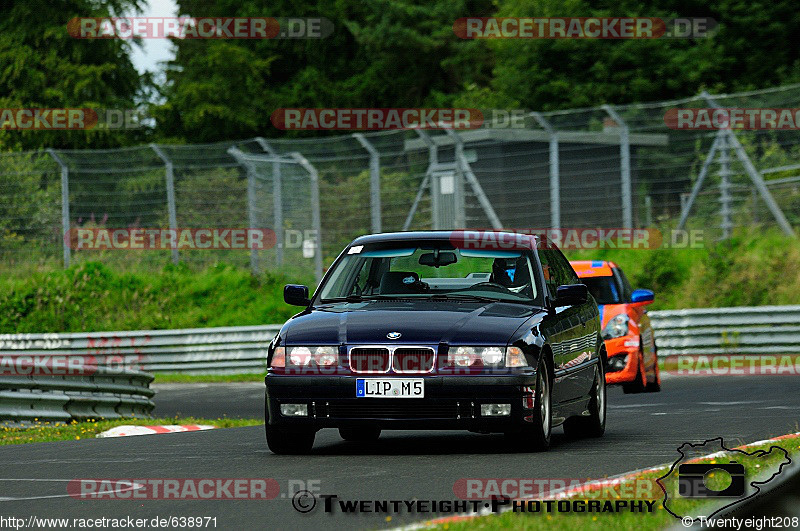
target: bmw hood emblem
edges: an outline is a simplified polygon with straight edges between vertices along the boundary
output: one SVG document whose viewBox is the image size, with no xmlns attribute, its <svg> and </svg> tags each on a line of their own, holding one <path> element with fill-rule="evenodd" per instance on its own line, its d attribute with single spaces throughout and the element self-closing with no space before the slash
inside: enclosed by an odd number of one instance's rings
<svg viewBox="0 0 800 531">
<path fill-rule="evenodd" d="M 387 334 L 387 338 L 390 339 L 398 339 L 401 337 L 401 333 L 399 332 L 390 332 Z"/>
</svg>

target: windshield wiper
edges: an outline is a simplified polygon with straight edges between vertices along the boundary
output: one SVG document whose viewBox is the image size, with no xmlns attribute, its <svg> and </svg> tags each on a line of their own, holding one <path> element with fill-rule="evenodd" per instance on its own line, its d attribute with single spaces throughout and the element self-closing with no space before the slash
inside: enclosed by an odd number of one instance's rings
<svg viewBox="0 0 800 531">
<path fill-rule="evenodd" d="M 452 294 L 440 294 L 432 295 L 430 299 L 437 300 L 472 300 L 484 302 L 499 302 L 517 304 L 522 304 L 529 305 L 534 303 L 532 301 L 521 299 L 517 299 L 495 298 L 478 295 L 462 293 L 456 293 Z"/>
<path fill-rule="evenodd" d="M 473 300 L 487 302 L 502 302 L 505 300 L 495 298 L 478 295 L 468 294 L 435 294 L 430 297 L 431 299 L 436 300 Z"/>
<path fill-rule="evenodd" d="M 368 295 L 364 296 L 360 295 L 350 295 L 346 297 L 338 297 L 323 299 L 320 301 L 324 304 L 330 303 L 345 302 L 355 303 L 372 300 L 395 300 L 403 297 L 384 295 Z"/>
</svg>

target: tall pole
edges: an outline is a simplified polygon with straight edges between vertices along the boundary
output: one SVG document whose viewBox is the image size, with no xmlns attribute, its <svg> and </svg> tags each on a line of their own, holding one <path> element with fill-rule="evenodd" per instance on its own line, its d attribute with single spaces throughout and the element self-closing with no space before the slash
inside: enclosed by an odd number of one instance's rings
<svg viewBox="0 0 800 531">
<path fill-rule="evenodd" d="M 531 115 L 549 135 L 549 164 L 550 186 L 550 200 L 551 228 L 560 230 L 561 226 L 560 197 L 560 176 L 559 143 L 558 134 L 555 128 L 538 112 L 532 112 Z"/>
<path fill-rule="evenodd" d="M 176 205 L 174 183 L 174 170 L 172 162 L 158 145 L 154 144 L 150 144 L 150 146 L 156 154 L 165 164 L 165 173 L 168 213 L 169 225 L 171 230 L 177 234 Z M 177 246 L 172 247 L 172 260 L 174 264 L 179 264 L 179 255 Z"/>
<path fill-rule="evenodd" d="M 60 167 L 61 189 L 61 209 L 63 257 L 64 268 L 70 267 L 71 252 L 68 240 L 70 236 L 68 233 L 70 229 L 69 194 L 69 170 L 67 165 L 53 149 L 47 149 L 47 151 Z"/>
<path fill-rule="evenodd" d="M 378 150 L 366 138 L 363 133 L 354 133 L 353 136 L 369 154 L 370 160 L 370 194 L 371 216 L 371 232 L 376 234 L 382 232 L 381 221 L 381 198 L 380 175 L 380 156 Z"/>
</svg>

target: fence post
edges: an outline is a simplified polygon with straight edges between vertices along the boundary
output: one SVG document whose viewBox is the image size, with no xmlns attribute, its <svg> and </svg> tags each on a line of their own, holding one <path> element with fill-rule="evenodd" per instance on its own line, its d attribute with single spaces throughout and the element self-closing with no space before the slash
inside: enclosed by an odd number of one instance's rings
<svg viewBox="0 0 800 531">
<path fill-rule="evenodd" d="M 231 147 L 226 151 L 236 159 L 237 163 L 244 166 L 246 170 L 248 183 L 247 187 L 249 228 L 253 229 L 257 227 L 256 204 L 255 177 L 255 166 L 250 162 L 245 160 L 242 151 L 235 147 Z M 258 249 L 252 247 L 250 251 L 250 262 L 251 270 L 254 275 L 258 275 L 260 272 Z"/>
<path fill-rule="evenodd" d="M 603 110 L 619 125 L 620 131 L 620 160 L 621 167 L 620 171 L 621 181 L 622 224 L 624 228 L 633 228 L 632 194 L 630 152 L 629 133 L 629 129 L 626 123 L 613 107 L 607 104 L 602 106 Z"/>
<path fill-rule="evenodd" d="M 428 148 L 429 158 L 427 170 L 416 195 L 415 199 L 404 223 L 402 230 L 407 231 L 411 224 L 425 189 L 431 180 L 431 168 L 438 163 L 438 150 L 436 145 L 430 137 L 427 132 L 420 129 L 415 129 L 415 131 Z"/>
<path fill-rule="evenodd" d="M 166 186 L 168 209 L 168 214 L 170 229 L 177 233 L 177 228 L 176 209 L 174 183 L 174 173 L 173 164 L 160 147 L 155 144 L 151 143 L 150 146 L 156 154 L 165 164 L 165 170 Z M 172 248 L 172 260 L 174 264 L 179 264 L 179 255 L 177 246 Z"/>
<path fill-rule="evenodd" d="M 378 151 L 366 138 L 363 133 L 354 133 L 353 136 L 369 154 L 370 158 L 370 194 L 371 216 L 371 227 L 372 233 L 382 233 L 381 221 L 381 198 L 380 175 L 380 156 Z"/>
<path fill-rule="evenodd" d="M 311 182 L 312 224 L 316 233 L 315 266 L 315 273 L 318 286 L 322 278 L 322 244 L 321 223 L 320 206 L 319 183 L 319 176 L 315 167 L 299 152 L 293 152 L 288 154 L 303 167 L 308 172 Z"/>
<path fill-rule="evenodd" d="M 70 226 L 69 199 L 69 170 L 67 165 L 54 150 L 51 148 L 46 150 L 60 167 L 61 189 L 61 206 L 62 214 L 61 218 L 63 231 L 62 235 L 63 257 L 64 267 L 67 268 L 70 266 L 71 252 L 68 242 Z"/>
<path fill-rule="evenodd" d="M 448 128 L 444 131 L 454 140 L 456 147 L 455 151 L 456 163 L 460 166 L 461 172 L 470 184 L 472 189 L 494 229 L 501 229 L 502 225 L 491 203 L 482 188 L 470 165 L 465 156 L 463 146 L 463 140 L 458 133 Z M 462 221 L 461 227 L 456 228 L 466 228 L 465 214 L 463 206 L 464 204 L 463 183 L 456 187 L 461 193 L 460 210 L 459 215 Z"/>
<path fill-rule="evenodd" d="M 531 115 L 549 135 L 549 161 L 550 183 L 550 196 L 551 228 L 556 229 L 560 229 L 561 225 L 560 200 L 560 170 L 558 133 L 546 119 L 538 112 L 532 112 Z"/>
<path fill-rule="evenodd" d="M 797 236 L 769 191 L 764 181 L 762 176 L 756 169 L 736 135 L 730 128 L 723 131 L 727 138 L 729 145 L 732 147 L 741 163 L 758 190 L 762 198 L 769 208 L 781 229 L 788 235 L 795 237 Z M 717 108 L 721 107 L 711 95 L 707 92 L 703 91 L 700 96 L 707 101 L 711 107 Z"/>
<path fill-rule="evenodd" d="M 278 154 L 268 143 L 263 137 L 256 137 L 255 140 L 259 144 L 263 151 L 276 158 L 272 163 L 272 185 L 274 228 L 276 239 L 276 264 L 280 267 L 283 263 L 284 232 L 283 223 L 282 177 L 281 170 L 281 162 L 277 160 Z"/>
<path fill-rule="evenodd" d="M 730 177 L 732 173 L 730 169 L 730 157 L 728 151 L 728 147 L 725 136 L 720 137 L 720 151 L 719 160 L 720 168 L 718 172 L 720 179 L 720 183 L 719 187 L 720 193 L 719 197 L 721 222 L 720 226 L 722 231 L 722 239 L 729 239 L 731 235 L 731 230 L 733 225 L 731 219 L 731 207 L 732 197 L 730 193 Z"/>
<path fill-rule="evenodd" d="M 688 200 L 684 203 L 683 196 L 681 196 L 681 216 L 676 230 L 683 230 L 688 219 L 692 207 L 701 189 L 709 168 L 714 159 L 720 143 L 721 134 L 719 132 L 715 137 L 713 142 L 699 173 L 698 178 L 694 185 Z"/>
</svg>

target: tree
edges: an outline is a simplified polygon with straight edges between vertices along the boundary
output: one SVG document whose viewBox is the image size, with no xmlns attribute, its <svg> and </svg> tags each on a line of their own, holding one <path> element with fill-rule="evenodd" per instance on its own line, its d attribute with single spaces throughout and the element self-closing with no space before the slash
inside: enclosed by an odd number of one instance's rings
<svg viewBox="0 0 800 531">
<path fill-rule="evenodd" d="M 488 85 L 492 64 L 485 42 L 459 40 L 452 31 L 453 20 L 462 16 L 487 16 L 493 8 L 489 0 L 428 1 L 398 0 L 343 0 L 309 3 L 257 0 L 218 0 L 211 5 L 201 0 L 179 0 L 179 14 L 187 16 L 260 16 L 325 17 L 335 25 L 334 33 L 325 39 L 215 40 L 176 40 L 177 56 L 167 71 L 168 83 L 164 90 L 166 103 L 157 109 L 160 132 L 166 137 L 184 137 L 193 141 L 208 141 L 257 135 L 286 135 L 269 124 L 269 117 L 275 109 L 297 107 L 415 107 L 447 104 L 470 84 Z"/>
<path fill-rule="evenodd" d="M 102 3 L 92 0 L 13 0 L 4 7 L 0 23 L 0 108 L 82 108 L 127 109 L 134 107 L 142 82 L 130 59 L 131 41 L 116 39 L 77 39 L 68 35 L 67 22 L 74 17 L 103 17 L 138 11 L 143 0 L 112 0 Z M 125 131 L 15 131 L 0 131 L 0 148 L 31 149 L 45 147 L 74 148 L 99 147 L 141 142 L 142 138 Z"/>
</svg>

